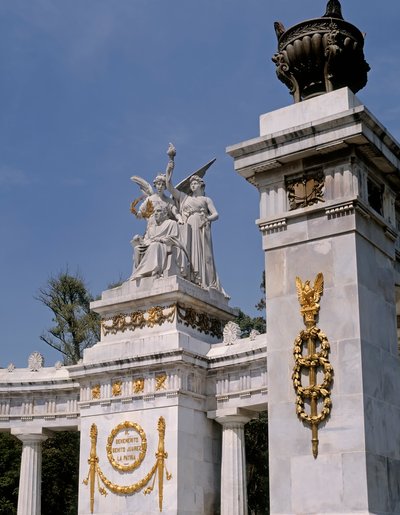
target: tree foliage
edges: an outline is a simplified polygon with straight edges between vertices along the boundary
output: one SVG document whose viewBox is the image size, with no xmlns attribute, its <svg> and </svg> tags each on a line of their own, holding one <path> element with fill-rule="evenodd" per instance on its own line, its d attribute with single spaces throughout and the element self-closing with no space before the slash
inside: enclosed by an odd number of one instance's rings
<svg viewBox="0 0 400 515">
<path fill-rule="evenodd" d="M 246 454 L 247 476 L 248 506 L 250 515 L 267 515 L 270 513 L 269 508 L 269 486 L 268 463 L 268 421 L 267 412 L 261 412 L 259 418 L 251 421 L 245 426 L 245 444 Z"/>
<path fill-rule="evenodd" d="M 42 444 L 42 503 L 41 515 L 53 515 L 57 513 L 64 515 L 76 515 L 78 506 L 79 444 L 79 433 L 65 432 L 58 432 Z M 19 478 L 22 448 L 22 443 L 15 437 L 7 433 L 0 433 L 0 515 L 17 515 Z"/>
<path fill-rule="evenodd" d="M 0 433 L 0 515 L 15 515 L 17 511 L 18 494 L 19 476 L 22 446 L 21 442 L 11 435 L 7 433 Z"/>
<path fill-rule="evenodd" d="M 80 434 L 77 432 L 59 432 L 43 443 L 42 476 L 42 504 L 41 515 L 52 515 L 56 514 L 69 515 L 76 515 L 78 508 L 79 457 L 79 440 Z"/>
<path fill-rule="evenodd" d="M 265 333 L 266 329 L 266 325 L 265 318 L 260 316 L 258 317 L 251 317 L 243 312 L 244 311 L 239 310 L 239 313 L 235 320 L 235 321 L 239 326 L 242 332 L 242 337 L 248 337 L 253 328 L 261 333 Z"/>
<path fill-rule="evenodd" d="M 100 339 L 100 329 L 99 316 L 95 313 L 90 311 L 90 303 L 93 299 L 80 275 L 71 275 L 67 271 L 50 278 L 44 287 L 40 289 L 36 298 L 52 311 L 52 320 L 54 325 L 40 336 L 41 340 L 64 355 L 64 364 L 76 364 L 82 357 L 84 349 L 93 345 Z"/>
<path fill-rule="evenodd" d="M 262 278 L 262 280 L 260 284 L 260 288 L 262 292 L 263 295 L 259 302 L 255 305 L 256 309 L 260 311 L 264 311 L 266 307 L 266 286 L 265 279 L 266 281 L 265 275 L 265 271 L 263 271 Z"/>
</svg>

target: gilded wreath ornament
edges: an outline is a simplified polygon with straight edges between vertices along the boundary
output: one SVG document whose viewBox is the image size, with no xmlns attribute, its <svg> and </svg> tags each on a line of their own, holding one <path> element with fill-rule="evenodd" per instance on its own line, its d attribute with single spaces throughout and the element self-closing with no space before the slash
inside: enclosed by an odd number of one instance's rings
<svg viewBox="0 0 400 515">
<path fill-rule="evenodd" d="M 330 388 L 333 380 L 333 368 L 329 361 L 330 344 L 326 335 L 316 325 L 316 317 L 320 310 L 319 301 L 323 291 L 324 284 L 323 273 L 318 273 L 312 286 L 308 280 L 303 283 L 300 278 L 296 276 L 296 288 L 306 329 L 301 331 L 294 341 L 294 355 L 295 365 L 293 369 L 292 379 L 296 397 L 296 413 L 300 420 L 312 427 L 312 451 L 315 459 L 318 455 L 318 426 L 330 415 L 332 405 Z M 301 379 L 306 376 L 308 371 L 309 385 L 304 387 Z M 323 376 L 322 384 L 317 383 L 317 372 L 322 372 Z M 322 410 L 318 412 L 318 400 L 322 400 Z M 310 413 L 306 412 L 306 401 L 310 402 Z"/>
<path fill-rule="evenodd" d="M 146 435 L 142 427 L 137 423 L 129 421 L 124 421 L 116 426 L 111 432 L 107 440 L 106 450 L 108 459 L 113 468 L 125 472 L 129 472 L 134 470 L 140 466 L 146 455 L 147 449 L 147 440 Z M 115 449 L 114 444 L 117 436 L 122 432 L 129 432 L 129 430 L 133 430 L 140 438 L 140 450 L 139 455 L 131 464 L 125 465 L 120 463 L 115 459 L 113 449 Z"/>
</svg>

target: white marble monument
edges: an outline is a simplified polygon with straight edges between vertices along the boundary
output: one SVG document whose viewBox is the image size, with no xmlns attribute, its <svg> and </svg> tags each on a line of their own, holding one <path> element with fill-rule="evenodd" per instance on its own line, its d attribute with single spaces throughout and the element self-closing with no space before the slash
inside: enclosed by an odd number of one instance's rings
<svg viewBox="0 0 400 515">
<path fill-rule="evenodd" d="M 134 178 L 148 194 L 136 212 L 136 200 L 131 211 L 147 221 L 144 234 L 133 238 L 134 269 L 130 278 L 119 286 L 103 292 L 100 300 L 93 302 L 92 309 L 101 315 L 101 340 L 92 347 L 85 350 L 83 360 L 75 366 L 44 367 L 40 353 L 31 354 L 28 369 L 17 369 L 12 365 L 0 372 L 0 430 L 10 431 L 23 442 L 18 509 L 18 515 L 40 515 L 41 443 L 59 430 L 81 430 L 80 458 L 79 515 L 125 515 L 130 512 L 145 515 L 153 513 L 212 515 L 238 515 L 247 513 L 244 424 L 267 407 L 266 335 L 252 334 L 249 338 L 241 339 L 238 327 L 232 320 L 236 314 L 217 276 L 212 247 L 210 224 L 219 217 L 212 200 L 204 194 L 203 176 L 210 163 L 175 188 L 170 183 L 175 149 L 170 147 L 167 175 L 155 178 L 156 193 L 140 178 Z M 171 190 L 178 204 L 165 194 L 166 185 Z"/>
</svg>

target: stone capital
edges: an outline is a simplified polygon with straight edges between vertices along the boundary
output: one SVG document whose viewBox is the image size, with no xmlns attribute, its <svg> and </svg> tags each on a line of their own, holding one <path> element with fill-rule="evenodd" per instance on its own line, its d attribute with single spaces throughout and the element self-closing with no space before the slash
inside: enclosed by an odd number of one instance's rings
<svg viewBox="0 0 400 515">
<path fill-rule="evenodd" d="M 224 427 L 233 426 L 244 426 L 248 422 L 257 416 L 257 414 L 248 410 L 240 408 L 229 408 L 217 410 L 213 413 L 214 417 L 209 414 L 209 418 L 213 418 L 220 424 Z"/>
<path fill-rule="evenodd" d="M 46 429 L 42 428 L 17 428 L 11 428 L 11 434 L 17 437 L 21 441 L 25 444 L 34 443 L 39 443 L 44 441 L 48 439 L 52 434 L 52 432 Z"/>
</svg>

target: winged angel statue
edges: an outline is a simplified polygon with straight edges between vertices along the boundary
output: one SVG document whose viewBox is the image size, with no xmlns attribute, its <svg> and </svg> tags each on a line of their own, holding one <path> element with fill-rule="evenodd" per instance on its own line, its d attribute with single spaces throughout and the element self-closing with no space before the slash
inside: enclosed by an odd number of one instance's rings
<svg viewBox="0 0 400 515">
<path fill-rule="evenodd" d="M 165 174 L 158 174 L 153 182 L 155 191 L 147 181 L 136 175 L 130 178 L 140 187 L 143 195 L 131 203 L 131 212 L 138 218 L 147 219 L 147 228 L 144 236 L 136 235 L 133 239 L 135 269 L 131 277 L 132 280 L 150 276 L 157 277 L 178 274 L 206 289 L 212 288 L 220 291 L 226 295 L 221 286 L 216 272 L 212 245 L 210 224 L 219 217 L 212 200 L 204 194 L 204 176 L 209 167 L 214 163 L 215 158 L 174 187 L 171 180 L 175 164 L 176 148 L 170 143 L 167 153 L 169 158 Z M 166 188 L 171 192 L 172 198 L 165 194 Z M 136 208 L 141 201 L 140 208 Z"/>
</svg>

